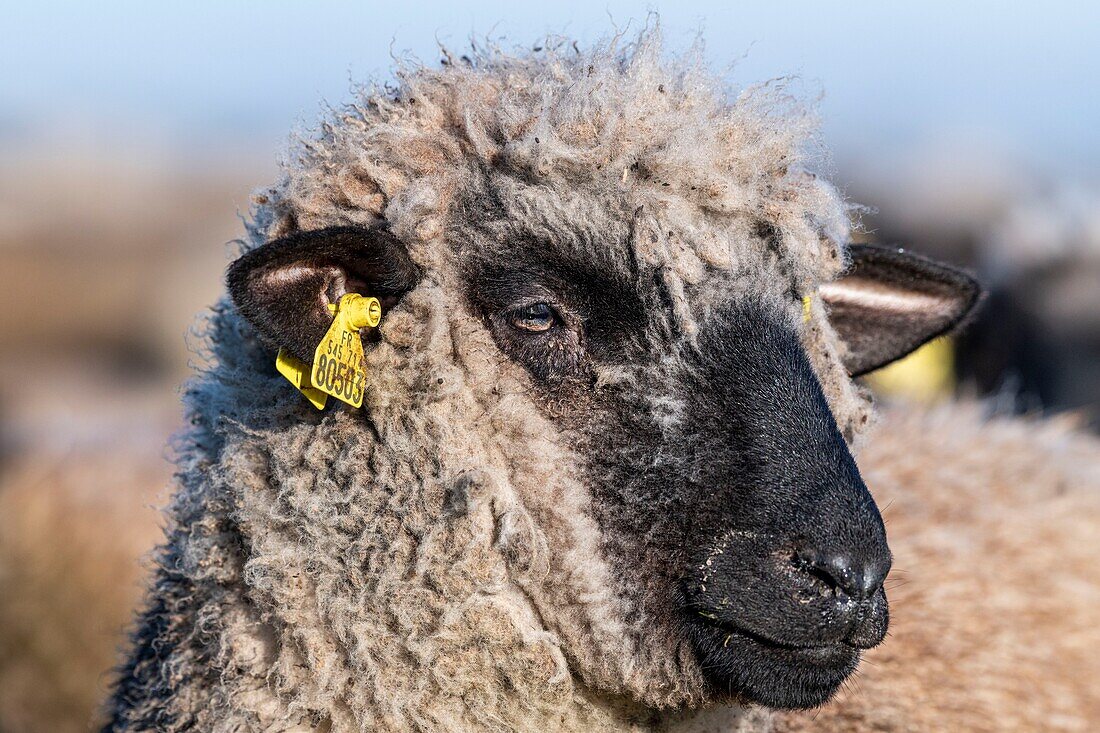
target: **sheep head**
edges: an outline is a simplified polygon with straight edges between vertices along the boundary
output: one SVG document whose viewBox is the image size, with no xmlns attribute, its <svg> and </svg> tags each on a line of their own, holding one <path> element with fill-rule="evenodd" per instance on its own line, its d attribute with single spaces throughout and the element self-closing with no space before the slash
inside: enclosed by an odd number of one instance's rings
<svg viewBox="0 0 1100 733">
<path fill-rule="evenodd" d="M 230 292 L 240 312 L 262 339 L 308 361 L 329 317 L 325 306 L 350 291 L 382 297 L 387 313 L 367 344 L 367 397 L 361 413 L 333 407 L 326 415 L 347 439 L 373 445 L 365 491 L 392 492 L 393 481 L 413 486 L 417 504 L 385 531 L 422 536 L 491 504 L 491 542 L 505 569 L 459 590 L 525 599 L 524 621 L 551 638 L 561 662 L 585 687 L 654 710 L 739 698 L 778 707 L 809 707 L 826 701 L 887 629 L 887 605 L 882 583 L 890 565 L 885 529 L 848 448 L 868 422 L 869 404 L 851 377 L 887 363 L 956 325 L 976 302 L 978 287 L 964 274 L 894 249 L 847 245 L 846 211 L 832 187 L 806 171 L 801 155 L 806 119 L 794 111 L 777 114 L 774 95 L 758 88 L 729 102 L 694 62 L 662 62 L 653 33 L 624 49 L 512 57 L 491 51 L 465 67 L 404 71 L 400 90 L 368 94 L 306 144 L 282 183 L 259 197 L 251 248 L 229 271 Z"/>
</svg>

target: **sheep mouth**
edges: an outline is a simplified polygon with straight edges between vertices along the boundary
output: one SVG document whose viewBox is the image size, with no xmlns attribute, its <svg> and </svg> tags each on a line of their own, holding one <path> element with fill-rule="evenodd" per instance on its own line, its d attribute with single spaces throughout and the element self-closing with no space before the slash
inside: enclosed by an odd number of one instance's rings
<svg viewBox="0 0 1100 733">
<path fill-rule="evenodd" d="M 791 643 L 767 638 L 753 632 L 690 613 L 687 620 L 688 634 L 703 672 L 714 694 L 720 697 L 738 698 L 774 708 L 799 709 L 816 707 L 828 701 L 858 666 L 862 650 L 845 641 L 826 643 Z"/>
</svg>

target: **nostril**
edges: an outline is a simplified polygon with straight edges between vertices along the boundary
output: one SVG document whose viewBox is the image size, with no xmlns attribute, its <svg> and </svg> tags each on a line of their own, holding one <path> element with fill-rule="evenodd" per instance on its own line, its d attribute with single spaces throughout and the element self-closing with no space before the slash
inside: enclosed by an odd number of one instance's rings
<svg viewBox="0 0 1100 733">
<path fill-rule="evenodd" d="M 825 569 L 822 562 L 816 555 L 796 553 L 791 557 L 791 565 L 798 571 L 807 575 L 834 592 L 839 588 L 838 584 L 832 573 Z"/>
<path fill-rule="evenodd" d="M 868 598 L 875 594 L 883 584 L 888 568 L 878 563 L 860 563 L 845 555 L 837 554 L 824 556 L 813 553 L 797 553 L 792 560 L 793 565 L 836 591 L 840 591 L 853 598 L 861 600 Z"/>
</svg>

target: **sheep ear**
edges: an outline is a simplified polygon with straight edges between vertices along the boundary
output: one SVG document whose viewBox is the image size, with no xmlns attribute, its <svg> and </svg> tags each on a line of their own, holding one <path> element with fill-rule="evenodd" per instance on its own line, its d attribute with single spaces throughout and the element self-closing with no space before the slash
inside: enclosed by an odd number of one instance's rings
<svg viewBox="0 0 1100 733">
<path fill-rule="evenodd" d="M 980 300 L 982 289 L 974 279 L 962 271 L 896 248 L 868 245 L 852 245 L 849 249 L 852 265 L 838 280 L 821 285 L 820 294 L 828 309 L 830 322 L 849 349 L 844 363 L 851 376 L 858 376 L 879 368 L 910 353 L 923 344 L 952 330 L 971 312 Z"/>
<path fill-rule="evenodd" d="M 411 260 L 404 245 L 386 227 L 374 228 L 335 227 L 293 234 L 267 243 L 241 256 L 228 268 L 227 281 L 229 293 L 238 310 L 264 338 L 306 363 L 312 362 L 315 350 L 333 320 L 327 306 L 349 291 L 379 298 L 385 312 L 419 281 L 419 271 Z"/>
</svg>

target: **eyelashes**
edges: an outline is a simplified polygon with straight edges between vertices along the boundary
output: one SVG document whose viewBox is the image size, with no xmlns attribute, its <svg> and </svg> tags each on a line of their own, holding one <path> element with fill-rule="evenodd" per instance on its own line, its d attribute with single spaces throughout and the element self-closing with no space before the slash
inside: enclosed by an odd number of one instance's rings
<svg viewBox="0 0 1100 733">
<path fill-rule="evenodd" d="M 540 302 L 511 310 L 507 315 L 507 321 L 514 328 L 522 332 L 535 333 L 544 333 L 549 331 L 557 325 L 563 323 L 560 316 L 548 303 Z"/>
</svg>

